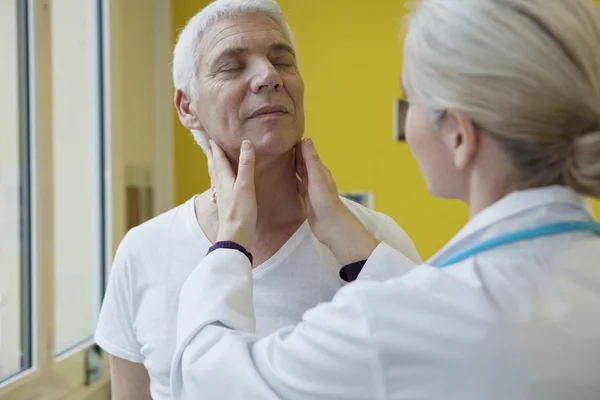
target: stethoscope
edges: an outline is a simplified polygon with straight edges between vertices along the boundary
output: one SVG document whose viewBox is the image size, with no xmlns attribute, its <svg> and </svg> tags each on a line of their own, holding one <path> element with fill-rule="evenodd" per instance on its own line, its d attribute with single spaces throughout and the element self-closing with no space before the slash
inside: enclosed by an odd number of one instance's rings
<svg viewBox="0 0 600 400">
<path fill-rule="evenodd" d="M 553 236 L 571 232 L 591 232 L 600 235 L 600 223 L 592 221 L 567 221 L 535 227 L 494 237 L 466 248 L 438 262 L 434 262 L 433 265 L 438 268 L 444 268 L 465 260 L 475 255 L 503 246 L 520 242 L 548 236 Z"/>
</svg>

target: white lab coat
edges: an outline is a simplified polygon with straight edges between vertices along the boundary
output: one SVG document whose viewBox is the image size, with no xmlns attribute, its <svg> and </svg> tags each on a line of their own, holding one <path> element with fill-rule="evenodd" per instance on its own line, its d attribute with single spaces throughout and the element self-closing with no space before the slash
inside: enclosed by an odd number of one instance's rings
<svg viewBox="0 0 600 400">
<path fill-rule="evenodd" d="M 333 300 L 306 312 L 301 323 L 260 339 L 253 335 L 255 321 L 252 299 L 252 277 L 249 261 L 236 250 L 217 250 L 204 259 L 188 279 L 180 295 L 177 348 L 172 367 L 172 393 L 175 400 L 357 399 L 538 400 L 600 400 L 600 237 L 591 233 L 579 232 L 521 242 L 479 254 L 444 270 L 427 266 L 407 267 L 406 259 L 383 243 L 372 254 L 357 281 L 342 288 Z M 503 233 L 564 220 L 584 220 L 592 218 L 574 193 L 561 186 L 513 193 L 477 215 L 432 259 L 431 263 L 469 245 Z M 382 282 L 372 281 L 380 277 L 389 277 L 393 270 L 397 277 Z M 427 221 L 433 231 L 436 221 Z"/>
</svg>

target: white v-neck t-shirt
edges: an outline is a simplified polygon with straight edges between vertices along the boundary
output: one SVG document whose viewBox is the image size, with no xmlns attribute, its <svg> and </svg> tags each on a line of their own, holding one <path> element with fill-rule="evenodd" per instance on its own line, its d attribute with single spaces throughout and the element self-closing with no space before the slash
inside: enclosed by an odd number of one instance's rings
<svg viewBox="0 0 600 400">
<path fill-rule="evenodd" d="M 193 270 L 205 256 L 211 244 L 197 222 L 193 199 L 131 230 L 122 241 L 115 256 L 105 297 L 96 330 L 95 339 L 99 346 L 112 355 L 136 363 L 143 363 L 149 374 L 151 395 L 154 400 L 170 400 L 170 368 L 175 349 L 178 302 L 181 287 Z M 267 261 L 253 269 L 256 334 L 263 336 L 285 326 L 297 324 L 305 311 L 322 302 L 330 301 L 335 293 L 345 282 L 338 277 L 340 267 L 329 250 L 318 242 L 306 221 L 281 248 Z M 356 203 L 343 199 L 347 206 L 356 218 L 376 237 L 418 264 L 420 259 L 413 243 L 402 229 L 387 215 L 370 210 Z"/>
</svg>

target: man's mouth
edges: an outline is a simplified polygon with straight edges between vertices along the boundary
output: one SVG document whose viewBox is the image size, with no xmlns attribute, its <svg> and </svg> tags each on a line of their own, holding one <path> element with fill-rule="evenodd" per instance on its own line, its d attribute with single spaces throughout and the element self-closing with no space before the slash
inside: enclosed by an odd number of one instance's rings
<svg viewBox="0 0 600 400">
<path fill-rule="evenodd" d="M 277 116 L 284 115 L 289 113 L 286 107 L 279 105 L 268 105 L 259 108 L 253 112 L 250 118 L 256 118 L 266 116 Z"/>
</svg>

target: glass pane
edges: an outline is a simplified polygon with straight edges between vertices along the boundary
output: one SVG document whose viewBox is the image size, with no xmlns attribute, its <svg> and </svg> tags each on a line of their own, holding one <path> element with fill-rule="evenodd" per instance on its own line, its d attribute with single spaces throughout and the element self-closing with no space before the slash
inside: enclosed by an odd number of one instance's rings
<svg viewBox="0 0 600 400">
<path fill-rule="evenodd" d="M 22 80 L 27 77 L 27 65 L 20 59 L 24 52 L 26 40 L 26 22 L 18 17 L 25 15 L 25 9 L 18 10 L 18 5 L 23 2 L 16 1 L 0 1 L 0 89 L 0 159 L 0 381 L 5 379 L 31 366 L 30 350 L 29 265 L 28 189 L 29 185 L 27 170 L 28 158 L 26 128 L 24 123 L 27 113 L 24 93 L 27 89 Z"/>
<path fill-rule="evenodd" d="M 62 0 L 51 3 L 53 98 L 54 225 L 55 315 L 55 353 L 59 355 L 92 338 L 98 312 L 101 293 L 102 249 L 102 159 L 101 124 L 100 111 L 101 107 L 100 64 L 98 30 L 98 11 L 96 2 L 76 0 Z"/>
</svg>

